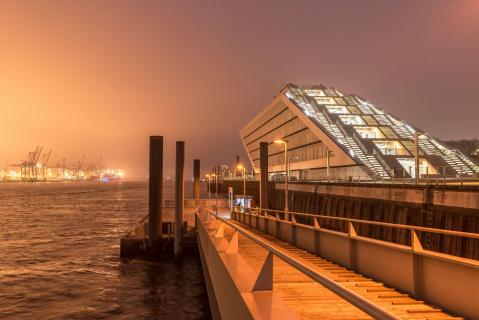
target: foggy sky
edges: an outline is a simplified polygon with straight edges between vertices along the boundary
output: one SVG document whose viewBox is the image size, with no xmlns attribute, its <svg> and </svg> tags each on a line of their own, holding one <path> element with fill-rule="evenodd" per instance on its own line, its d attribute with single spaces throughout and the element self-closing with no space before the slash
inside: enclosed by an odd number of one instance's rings
<svg viewBox="0 0 479 320">
<path fill-rule="evenodd" d="M 165 176 L 173 173 L 175 140 L 185 140 L 187 152 L 186 169 L 190 176 L 193 158 L 201 158 L 203 173 L 217 163 L 232 164 L 237 153 L 247 162 L 237 131 L 268 103 L 273 96 L 288 82 L 334 86 L 345 93 L 356 93 L 441 139 L 473 138 L 479 136 L 479 1 L 135 1 L 0 1 L 0 164 L 19 162 L 36 144 L 53 149 L 53 165 L 65 157 L 68 162 L 77 162 L 85 153 L 87 162 L 94 162 L 101 154 L 108 165 L 124 168 L 129 178 L 146 177 L 148 136 L 152 134 L 165 135 L 166 142 Z"/>
</svg>

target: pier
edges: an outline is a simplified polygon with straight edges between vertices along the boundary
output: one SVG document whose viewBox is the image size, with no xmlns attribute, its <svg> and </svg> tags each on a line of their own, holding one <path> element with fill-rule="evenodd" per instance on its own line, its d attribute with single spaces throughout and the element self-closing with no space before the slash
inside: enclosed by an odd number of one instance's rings
<svg viewBox="0 0 479 320">
<path fill-rule="evenodd" d="M 479 315 L 475 300 L 479 293 L 479 262 L 477 256 L 479 237 L 477 226 L 479 192 L 476 188 L 432 185 L 401 185 L 369 182 L 365 184 L 352 183 L 298 182 L 285 183 L 269 181 L 266 174 L 260 175 L 260 181 L 247 181 L 243 170 L 243 181 L 225 178 L 208 185 L 210 191 L 214 184 L 215 199 L 200 199 L 199 194 L 199 159 L 193 162 L 195 180 L 191 199 L 184 199 L 184 142 L 177 143 L 175 200 L 162 200 L 162 138 L 150 137 L 150 212 L 121 239 L 121 257 L 160 261 L 173 258 L 181 260 L 182 255 L 195 253 L 200 255 L 212 316 L 216 319 L 477 319 Z M 250 198 L 259 206 L 252 206 L 244 201 L 235 206 L 224 196 L 232 191 L 241 198 Z M 268 166 L 266 147 L 261 153 L 263 173 Z M 447 219 L 438 219 L 442 216 L 455 219 L 452 229 Z"/>
</svg>

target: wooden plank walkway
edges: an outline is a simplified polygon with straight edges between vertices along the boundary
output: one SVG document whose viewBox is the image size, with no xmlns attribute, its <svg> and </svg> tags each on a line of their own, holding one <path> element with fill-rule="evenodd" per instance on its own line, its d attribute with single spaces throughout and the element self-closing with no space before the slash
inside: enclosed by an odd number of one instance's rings
<svg viewBox="0 0 479 320">
<path fill-rule="evenodd" d="M 463 319 L 458 317 L 454 317 L 441 310 L 422 301 L 417 300 L 392 288 L 347 269 L 334 263 L 291 245 L 270 235 L 265 234 L 258 230 L 252 229 L 238 222 L 230 220 L 230 222 L 260 237 L 274 247 L 284 251 L 302 263 L 311 267 L 316 271 L 341 284 L 352 291 L 364 297 L 402 319 Z M 303 319 L 371 319 L 371 317 L 356 307 L 280 259 L 274 257 L 273 284 L 274 291 L 278 293 L 284 302 Z M 250 264 L 255 271 L 259 271 L 267 254 L 266 250 L 251 240 L 240 234 L 239 239 L 239 252 Z M 226 226 L 224 236 L 229 240 L 233 234 L 233 228 Z"/>
</svg>

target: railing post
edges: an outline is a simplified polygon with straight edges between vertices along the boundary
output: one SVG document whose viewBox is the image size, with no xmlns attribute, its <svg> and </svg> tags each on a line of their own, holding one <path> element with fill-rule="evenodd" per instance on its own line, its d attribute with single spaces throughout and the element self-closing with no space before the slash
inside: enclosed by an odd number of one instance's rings
<svg viewBox="0 0 479 320">
<path fill-rule="evenodd" d="M 281 224 L 280 219 L 279 212 L 276 212 L 276 224 L 275 222 L 276 229 L 275 227 L 276 238 L 281 239 L 280 236 L 281 236 L 280 229 L 280 222 Z"/>
<path fill-rule="evenodd" d="M 268 233 L 268 227 L 269 223 L 268 214 L 267 211 L 264 217 L 264 225 L 265 229 L 264 231 L 267 235 Z"/>
<path fill-rule="evenodd" d="M 228 247 L 226 251 L 227 254 L 238 254 L 238 242 L 239 232 L 237 231 L 235 231 L 232 238 L 229 243 Z"/>
<path fill-rule="evenodd" d="M 268 254 L 265 259 L 256 281 L 252 289 L 252 291 L 272 291 L 273 289 L 273 254 L 269 250 Z"/>
<path fill-rule="evenodd" d="M 291 239 L 292 245 L 296 246 L 297 244 L 297 236 L 296 231 L 297 233 L 296 220 L 295 215 L 291 215 Z"/>
<path fill-rule="evenodd" d="M 415 230 L 411 228 L 411 248 L 413 256 L 413 267 L 412 265 L 413 270 L 414 292 L 414 296 L 419 299 L 422 299 L 423 295 L 422 266 L 422 257 L 419 253 L 424 250 Z"/>
<path fill-rule="evenodd" d="M 348 225 L 348 229 L 349 249 L 349 265 L 350 269 L 355 270 L 356 270 L 357 266 L 357 258 L 356 241 L 357 233 L 352 223 L 349 220 Z"/>
<path fill-rule="evenodd" d="M 314 250 L 316 255 L 320 256 L 320 225 L 317 218 L 315 216 L 314 221 Z"/>
</svg>

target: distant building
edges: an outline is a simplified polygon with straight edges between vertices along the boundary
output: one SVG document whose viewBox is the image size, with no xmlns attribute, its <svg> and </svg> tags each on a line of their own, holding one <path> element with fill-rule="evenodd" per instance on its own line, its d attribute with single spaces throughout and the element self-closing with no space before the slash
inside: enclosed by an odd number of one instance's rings
<svg viewBox="0 0 479 320">
<path fill-rule="evenodd" d="M 479 166 L 464 154 L 447 146 L 423 131 L 413 127 L 406 122 L 390 114 L 367 100 L 355 95 L 346 95 L 335 89 L 320 85 L 307 87 L 290 84 L 282 89 L 264 109 L 240 130 L 240 135 L 256 174 L 259 174 L 259 142 L 266 141 L 269 145 L 269 170 L 270 178 L 281 177 L 285 170 L 284 144 L 274 143 L 278 139 L 287 140 L 291 178 L 301 180 L 309 180 L 330 178 L 345 179 L 392 179 L 396 177 L 416 178 L 415 151 L 415 133 L 418 137 L 419 163 L 419 176 L 424 177 L 444 176 L 455 177 L 461 174 L 468 176 L 478 176 Z"/>
</svg>

